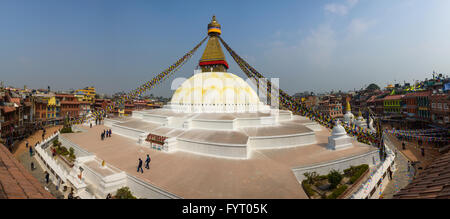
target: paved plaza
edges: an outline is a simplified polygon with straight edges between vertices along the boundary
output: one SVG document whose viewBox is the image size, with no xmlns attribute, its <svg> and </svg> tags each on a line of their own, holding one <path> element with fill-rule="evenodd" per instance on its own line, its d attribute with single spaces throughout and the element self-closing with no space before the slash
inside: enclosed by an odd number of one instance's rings
<svg viewBox="0 0 450 219">
<path fill-rule="evenodd" d="M 204 156 L 183 152 L 168 153 L 137 145 L 134 140 L 117 135 L 113 132 L 112 137 L 101 140 L 100 133 L 109 127 L 101 125 L 92 128 L 83 127 L 87 132 L 64 134 L 66 138 L 95 155 L 109 164 L 162 189 L 184 198 L 248 198 L 252 199 L 263 198 L 308 198 L 297 180 L 291 169 L 299 166 L 315 164 L 338 159 L 371 151 L 376 149 L 366 145 L 358 144 L 354 147 L 337 151 L 326 150 L 327 137 L 330 135 L 328 130 L 316 132 L 318 143 L 308 146 L 285 149 L 269 150 L 258 150 L 253 152 L 250 159 L 244 160 L 227 159 Z M 145 169 L 143 174 L 137 172 L 138 157 L 144 160 L 148 153 L 151 158 L 150 170 Z"/>
</svg>

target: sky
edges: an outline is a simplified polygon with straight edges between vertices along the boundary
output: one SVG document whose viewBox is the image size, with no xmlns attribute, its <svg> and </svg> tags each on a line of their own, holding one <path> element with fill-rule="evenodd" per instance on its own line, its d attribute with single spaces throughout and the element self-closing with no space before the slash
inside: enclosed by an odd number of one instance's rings
<svg viewBox="0 0 450 219">
<path fill-rule="evenodd" d="M 371 83 L 375 83 L 384 88 L 387 84 L 409 82 L 431 78 L 433 70 L 448 76 L 450 72 L 450 1 L 444 0 L 249 0 L 242 1 L 232 0 L 203 0 L 187 1 L 111 0 L 0 0 L 0 79 L 7 85 L 18 87 L 43 88 L 50 86 L 52 90 L 78 89 L 87 86 L 95 86 L 98 92 L 110 94 L 121 91 L 130 91 L 154 77 L 194 47 L 207 34 L 206 29 L 214 13 L 222 27 L 222 36 L 232 49 L 267 78 L 279 78 L 281 88 L 290 94 L 306 91 L 320 92 L 359 89 Z M 189 61 L 176 73 L 175 77 L 191 77 L 204 49 L 206 42 Z M 173 92 L 170 79 L 149 93 L 159 96 L 170 97 Z M 225 51 L 230 67 L 229 71 L 246 79 L 244 74 Z"/>
</svg>

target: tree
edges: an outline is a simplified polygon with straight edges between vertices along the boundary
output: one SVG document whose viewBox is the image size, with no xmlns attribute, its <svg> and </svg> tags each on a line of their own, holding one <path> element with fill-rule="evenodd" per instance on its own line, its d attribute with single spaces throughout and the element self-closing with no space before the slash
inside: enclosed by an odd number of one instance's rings
<svg viewBox="0 0 450 219">
<path fill-rule="evenodd" d="M 116 193 L 115 198 L 120 199 L 136 199 L 136 197 L 132 195 L 132 194 L 128 187 L 123 187 L 119 189 L 118 189 Z"/>
<path fill-rule="evenodd" d="M 307 183 L 310 184 L 314 184 L 314 182 L 317 178 L 319 175 L 315 172 L 307 172 L 305 173 L 304 174 L 304 175 L 306 178 Z"/>
<path fill-rule="evenodd" d="M 331 189 L 333 189 L 337 187 L 337 185 L 339 185 L 343 177 L 342 174 L 337 171 L 333 169 L 334 170 L 331 170 L 327 177 L 328 177 L 328 180 L 331 185 L 330 186 Z"/>
<path fill-rule="evenodd" d="M 369 85 L 366 89 L 366 90 L 371 91 L 378 90 L 381 88 L 379 86 L 373 83 Z"/>
</svg>

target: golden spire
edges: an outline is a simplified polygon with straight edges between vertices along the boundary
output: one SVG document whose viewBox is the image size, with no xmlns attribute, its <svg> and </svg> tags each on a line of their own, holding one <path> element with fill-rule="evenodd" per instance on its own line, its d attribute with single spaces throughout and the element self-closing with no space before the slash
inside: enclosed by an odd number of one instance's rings
<svg viewBox="0 0 450 219">
<path fill-rule="evenodd" d="M 349 100 L 347 100 L 347 107 L 346 108 L 347 112 L 351 112 L 351 108 Z"/>
<path fill-rule="evenodd" d="M 228 68 L 228 64 L 226 61 L 225 56 L 222 50 L 218 36 L 221 34 L 221 25 L 217 21 L 215 16 L 213 16 L 211 21 L 208 25 L 208 35 L 210 36 L 203 54 L 200 60 L 199 65 L 201 66 L 202 72 L 225 72 Z"/>
</svg>

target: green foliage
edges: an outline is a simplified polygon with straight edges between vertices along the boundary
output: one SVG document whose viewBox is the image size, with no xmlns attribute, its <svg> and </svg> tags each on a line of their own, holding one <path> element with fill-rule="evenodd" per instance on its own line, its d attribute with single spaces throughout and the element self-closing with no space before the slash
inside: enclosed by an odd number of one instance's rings
<svg viewBox="0 0 450 219">
<path fill-rule="evenodd" d="M 73 133 L 71 126 L 65 126 L 67 127 L 63 127 L 60 132 L 61 133 Z"/>
<path fill-rule="evenodd" d="M 333 190 L 332 194 L 331 194 L 326 198 L 329 199 L 336 199 L 347 190 L 348 186 L 346 185 L 342 185 L 340 186 L 334 190 Z"/>
<path fill-rule="evenodd" d="M 53 143 L 53 145 L 55 148 L 61 146 L 61 142 L 58 141 L 58 139 L 54 139 L 52 143 Z"/>
<path fill-rule="evenodd" d="M 378 90 L 381 88 L 377 85 L 372 83 L 373 84 L 371 84 L 365 89 L 371 91 Z"/>
<path fill-rule="evenodd" d="M 115 198 L 120 199 L 136 199 L 136 197 L 132 195 L 132 194 L 128 187 L 123 187 L 119 189 L 118 189 L 116 193 Z"/>
<path fill-rule="evenodd" d="M 331 170 L 329 174 L 328 175 L 328 180 L 330 184 L 330 188 L 333 189 L 337 187 L 340 183 L 343 178 L 342 174 L 335 170 Z"/>
<path fill-rule="evenodd" d="M 370 167 L 366 164 L 358 166 L 356 170 L 350 178 L 349 182 L 352 184 L 356 182 L 369 168 Z"/>
<path fill-rule="evenodd" d="M 66 156 L 69 155 L 69 152 L 66 147 L 62 146 L 58 146 L 60 147 L 56 147 L 56 153 L 60 155 Z"/>
<path fill-rule="evenodd" d="M 314 181 L 316 181 L 318 177 L 318 174 L 315 172 L 308 172 L 304 173 L 304 175 L 306 178 L 307 183 L 310 184 L 314 184 Z"/>
<path fill-rule="evenodd" d="M 69 149 L 69 155 L 74 155 L 74 151 L 75 152 L 73 148 L 71 146 Z"/>
<path fill-rule="evenodd" d="M 302 185 L 305 192 L 310 197 L 314 196 L 317 193 L 312 189 L 311 184 L 308 183 L 307 180 L 303 180 Z"/>
<path fill-rule="evenodd" d="M 68 156 L 71 161 L 74 161 L 76 158 L 74 149 L 71 147 L 69 149 L 69 155 Z"/>
</svg>

